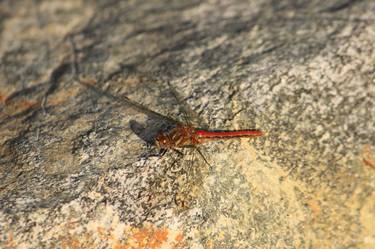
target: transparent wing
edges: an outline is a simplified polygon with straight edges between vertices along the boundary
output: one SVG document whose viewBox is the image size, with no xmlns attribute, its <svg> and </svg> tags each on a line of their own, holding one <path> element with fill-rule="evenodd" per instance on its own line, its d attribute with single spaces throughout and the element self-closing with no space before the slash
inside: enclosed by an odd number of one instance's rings
<svg viewBox="0 0 375 249">
<path fill-rule="evenodd" d="M 178 105 L 180 113 L 182 113 L 183 119 L 186 124 L 191 125 L 194 127 L 208 128 L 208 124 L 204 122 L 202 118 L 200 118 L 197 114 L 191 107 L 184 99 L 178 91 L 172 85 L 169 81 L 167 82 L 168 88 L 168 89 Z"/>
</svg>

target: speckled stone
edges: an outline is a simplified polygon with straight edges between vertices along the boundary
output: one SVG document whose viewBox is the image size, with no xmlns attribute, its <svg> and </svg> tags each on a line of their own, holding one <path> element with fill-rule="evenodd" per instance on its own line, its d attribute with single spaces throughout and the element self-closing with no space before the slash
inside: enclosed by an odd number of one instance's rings
<svg viewBox="0 0 375 249">
<path fill-rule="evenodd" d="M 123 1 L 109 0 L 86 1 L 80 0 L 53 1 L 3 0 L 0 7 L 0 248 L 221 248 L 338 248 L 375 248 L 375 17 L 375 2 L 370 0 L 284 1 L 265 0 L 201 1 Z M 190 148 L 168 152 L 160 158 L 152 143 L 157 132 L 173 127 L 175 119 L 185 122 L 185 113 L 191 116 L 193 124 L 214 129 L 263 129 L 267 134 L 262 138 L 218 141 L 203 144 L 200 148 L 208 163 Z M 124 96 L 160 114 L 151 113 L 125 101 Z"/>
</svg>

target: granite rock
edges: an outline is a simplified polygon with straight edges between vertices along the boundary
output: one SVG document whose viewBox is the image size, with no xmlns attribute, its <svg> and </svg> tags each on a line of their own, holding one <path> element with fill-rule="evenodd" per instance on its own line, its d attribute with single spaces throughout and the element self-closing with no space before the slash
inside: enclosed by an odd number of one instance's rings
<svg viewBox="0 0 375 249">
<path fill-rule="evenodd" d="M 367 248 L 375 248 L 375 18 L 375 2 L 369 0 L 285 1 L 266 0 L 200 1 L 103 1 L 51 1 L 5 0 L 0 2 L 0 248 Z M 262 138 L 215 141 L 199 146 L 208 163 L 190 148 L 168 152 L 160 158 L 153 143 L 155 135 L 174 126 L 174 120 L 185 122 L 185 112 L 195 125 L 219 130 L 253 128 L 265 130 L 266 135 Z M 139 104 L 153 111 L 145 111 Z"/>
</svg>

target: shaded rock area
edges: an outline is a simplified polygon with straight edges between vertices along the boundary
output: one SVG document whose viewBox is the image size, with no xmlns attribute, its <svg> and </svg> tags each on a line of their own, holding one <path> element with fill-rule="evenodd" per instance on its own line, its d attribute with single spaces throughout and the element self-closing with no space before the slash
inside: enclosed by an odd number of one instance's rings
<svg viewBox="0 0 375 249">
<path fill-rule="evenodd" d="M 83 1 L 75 0 L 57 1 L 3 0 L 0 4 L 0 248 L 298 248 L 375 248 L 375 16 L 375 2 L 370 0 L 285 1 L 267 0 L 245 1 L 121 1 L 111 0 Z M 190 148 L 168 152 L 160 158 L 152 142 L 158 132 L 173 127 L 176 123 L 162 114 L 185 122 L 185 111 L 191 116 L 194 124 L 215 129 L 257 128 L 266 131 L 262 138 L 216 141 L 202 145 L 201 150 L 208 162 Z M 145 111 L 125 98 L 143 105 L 162 115 Z"/>
</svg>

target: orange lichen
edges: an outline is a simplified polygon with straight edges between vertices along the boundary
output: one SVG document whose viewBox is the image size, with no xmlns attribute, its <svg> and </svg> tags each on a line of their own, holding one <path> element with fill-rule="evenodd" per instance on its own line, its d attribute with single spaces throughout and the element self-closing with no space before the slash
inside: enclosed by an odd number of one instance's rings
<svg viewBox="0 0 375 249">
<path fill-rule="evenodd" d="M 183 235 L 179 233 L 179 234 L 176 235 L 174 239 L 174 243 L 172 247 L 170 248 L 173 249 L 183 249 L 185 248 L 184 243 L 184 239 Z"/>
<path fill-rule="evenodd" d="M 87 77 L 80 77 L 79 82 L 80 80 L 80 83 L 88 85 L 95 85 L 97 81 L 95 79 Z"/>
<path fill-rule="evenodd" d="M 151 249 L 155 249 L 160 248 L 163 243 L 167 240 L 168 235 L 168 231 L 165 227 L 164 229 L 160 229 L 156 230 L 152 236 L 150 237 L 149 242 L 149 248 Z"/>
<path fill-rule="evenodd" d="M 14 236 L 12 231 L 11 231 L 7 233 L 9 234 L 8 235 L 5 241 L 4 240 L 5 244 L 6 245 L 11 247 L 15 246 Z"/>
<path fill-rule="evenodd" d="M 375 169 L 375 149 L 369 146 L 370 145 L 366 145 L 362 147 L 361 155 L 363 164 L 373 169 Z"/>
<path fill-rule="evenodd" d="M 145 248 L 145 246 L 147 243 L 148 237 L 150 236 L 149 231 L 147 228 L 143 228 L 139 229 L 136 229 L 134 233 L 132 235 L 133 239 L 136 243 L 137 244 L 136 246 L 138 247 L 133 247 L 139 249 L 141 248 Z"/>
<path fill-rule="evenodd" d="M 318 201 L 312 199 L 307 201 L 307 204 L 311 210 L 314 217 L 312 218 L 316 218 L 321 212 L 321 208 Z"/>
<path fill-rule="evenodd" d="M 103 247 L 103 242 L 107 248 L 120 249 L 187 249 L 183 234 L 169 229 L 165 227 L 157 227 L 153 225 L 148 225 L 142 228 L 130 227 L 126 227 L 121 231 L 115 232 L 115 227 L 109 227 L 107 228 L 99 226 L 90 231 L 81 233 L 75 233 L 76 225 L 80 225 L 78 221 L 69 221 L 62 224 L 63 229 L 58 229 L 65 234 L 59 236 L 58 245 L 62 248 L 70 249 Z M 12 232 L 9 232 L 6 238 L 6 245 L 13 247 L 17 240 L 14 237 Z"/>
<path fill-rule="evenodd" d="M 66 88 L 62 89 L 59 91 L 48 97 L 46 105 L 49 106 L 53 106 L 61 104 L 76 96 L 80 89 L 81 88 L 75 88 L 71 87 L 73 88 Z"/>
<path fill-rule="evenodd" d="M 183 245 L 183 235 L 180 233 L 172 239 L 168 239 L 171 235 L 171 231 L 166 228 L 159 228 L 152 226 L 142 228 L 138 229 L 132 229 L 132 232 L 128 236 L 127 241 L 123 244 L 129 246 L 125 248 L 134 249 L 141 249 L 145 248 L 156 249 L 163 248 L 180 249 L 184 248 Z M 137 243 L 135 246 L 131 241 L 136 241 Z"/>
<path fill-rule="evenodd" d="M 128 249 L 128 247 L 124 244 L 118 243 L 120 242 L 115 242 L 113 246 L 113 249 Z"/>
<path fill-rule="evenodd" d="M 18 106 L 23 109 L 28 109 L 38 105 L 38 102 L 36 101 L 22 100 L 24 101 L 20 101 Z"/>
<path fill-rule="evenodd" d="M 114 237 L 110 230 L 106 230 L 105 228 L 101 227 L 97 227 L 97 231 L 99 236 L 102 240 L 114 240 Z"/>
<path fill-rule="evenodd" d="M 363 159 L 363 163 L 368 166 L 374 169 L 375 169 L 375 165 L 372 163 L 371 163 L 365 159 Z"/>
<path fill-rule="evenodd" d="M 183 240 L 183 235 L 181 234 L 177 234 L 175 238 L 176 241 L 178 242 L 182 242 Z"/>
<path fill-rule="evenodd" d="M 0 103 L 4 104 L 7 98 L 7 97 L 4 93 L 0 92 Z"/>
<path fill-rule="evenodd" d="M 32 100 L 25 100 L 11 101 L 7 101 L 6 97 L 3 101 L 3 102 L 5 105 L 5 107 L 3 111 L 8 115 L 13 115 L 17 113 L 19 113 L 31 108 L 36 107 L 40 105 L 40 102 Z"/>
<path fill-rule="evenodd" d="M 109 248 L 118 249 L 159 249 L 163 248 L 178 249 L 186 249 L 184 238 L 182 233 L 176 233 L 165 227 L 156 227 L 152 225 L 149 225 L 142 228 L 129 227 L 122 231 L 122 235 L 114 232 L 114 228 L 97 227 L 95 232 L 91 232 L 77 235 L 73 235 L 69 234 L 61 238 L 61 246 L 64 248 L 87 248 L 87 244 L 91 246 L 88 248 L 95 248 L 95 242 L 98 238 L 103 242 L 107 243 Z"/>
<path fill-rule="evenodd" d="M 69 238 L 71 239 L 66 239 L 62 241 L 61 246 L 63 249 L 67 248 L 65 249 L 76 249 L 80 248 L 80 241 L 76 238 Z"/>
</svg>

